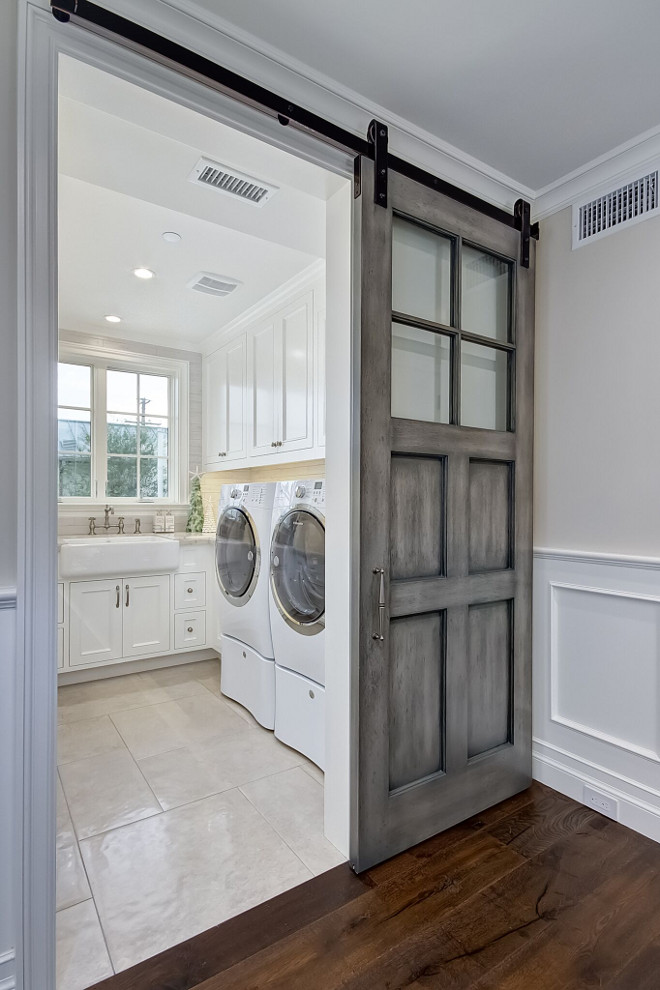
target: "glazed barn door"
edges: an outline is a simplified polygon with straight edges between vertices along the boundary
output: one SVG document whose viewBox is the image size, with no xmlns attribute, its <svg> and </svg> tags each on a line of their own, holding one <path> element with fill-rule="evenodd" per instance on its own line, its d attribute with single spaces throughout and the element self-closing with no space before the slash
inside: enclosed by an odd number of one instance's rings
<svg viewBox="0 0 660 990">
<path fill-rule="evenodd" d="M 529 270 L 518 266 L 519 233 L 396 173 L 390 173 L 387 209 L 373 204 L 373 163 L 363 160 L 361 206 L 361 367 L 360 636 L 357 711 L 358 742 L 352 817 L 352 862 L 360 871 L 525 788 L 531 780 L 531 626 L 534 246 Z"/>
</svg>

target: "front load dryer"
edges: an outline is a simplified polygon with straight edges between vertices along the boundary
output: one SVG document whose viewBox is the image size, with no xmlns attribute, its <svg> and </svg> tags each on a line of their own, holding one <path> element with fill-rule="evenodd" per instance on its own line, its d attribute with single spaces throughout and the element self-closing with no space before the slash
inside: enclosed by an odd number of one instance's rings
<svg viewBox="0 0 660 990">
<path fill-rule="evenodd" d="M 278 483 L 275 499 L 270 552 L 270 613 L 275 662 L 276 698 L 275 735 L 283 742 L 305 755 L 323 770 L 325 763 L 325 480 Z"/>
<path fill-rule="evenodd" d="M 268 551 L 273 505 L 276 485 L 272 483 L 226 484 L 221 489 L 215 547 L 216 574 L 219 590 L 219 620 L 221 636 L 221 692 L 248 709 L 262 726 L 273 730 L 275 722 L 275 675 L 268 600 Z"/>
</svg>

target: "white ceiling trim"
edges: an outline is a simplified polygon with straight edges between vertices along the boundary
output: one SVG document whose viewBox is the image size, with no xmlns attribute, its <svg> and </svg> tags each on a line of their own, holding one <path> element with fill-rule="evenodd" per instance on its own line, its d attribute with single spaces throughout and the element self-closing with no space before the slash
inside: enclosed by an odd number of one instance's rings
<svg viewBox="0 0 660 990">
<path fill-rule="evenodd" d="M 532 213 L 535 220 L 541 220 L 571 205 L 578 200 L 582 201 L 599 192 L 604 185 L 617 185 L 632 173 L 643 170 L 652 163 L 656 163 L 660 158 L 660 127 L 651 130 L 617 147 L 543 188 L 537 192 Z"/>
<path fill-rule="evenodd" d="M 192 0 L 142 0 L 138 9 L 133 0 L 105 0 L 106 8 L 197 51 L 275 92 L 285 95 L 293 101 L 355 133 L 365 135 L 369 121 L 376 116 L 390 127 L 390 147 L 392 152 L 505 209 L 510 209 L 520 196 L 532 201 L 534 191 L 419 127 L 252 35 L 239 29 L 220 16 L 199 8 Z"/>
</svg>

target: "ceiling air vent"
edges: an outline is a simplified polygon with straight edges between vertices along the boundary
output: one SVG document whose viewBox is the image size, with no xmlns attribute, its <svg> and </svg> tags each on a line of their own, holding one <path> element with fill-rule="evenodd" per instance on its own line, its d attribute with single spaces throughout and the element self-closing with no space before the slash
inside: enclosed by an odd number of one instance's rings
<svg viewBox="0 0 660 990">
<path fill-rule="evenodd" d="M 223 297 L 228 295 L 235 290 L 238 286 L 242 284 L 239 280 L 206 272 L 201 272 L 196 275 L 187 283 L 187 287 L 196 291 L 218 297 Z"/>
<path fill-rule="evenodd" d="M 657 214 L 660 206 L 658 183 L 659 171 L 656 169 L 641 177 L 636 177 L 616 188 L 586 202 L 573 205 L 573 245 L 574 249 L 594 240 L 608 235 L 625 226 L 629 226 Z"/>
<path fill-rule="evenodd" d="M 188 177 L 189 181 L 212 188 L 222 193 L 242 200 L 255 206 L 262 206 L 278 191 L 278 187 L 271 185 L 237 170 L 209 159 L 201 157 Z"/>
</svg>

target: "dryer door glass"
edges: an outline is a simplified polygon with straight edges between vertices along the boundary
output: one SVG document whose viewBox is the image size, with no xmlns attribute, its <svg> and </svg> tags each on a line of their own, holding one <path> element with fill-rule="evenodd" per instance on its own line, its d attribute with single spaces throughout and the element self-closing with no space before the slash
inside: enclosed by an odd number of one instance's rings
<svg viewBox="0 0 660 990">
<path fill-rule="evenodd" d="M 218 522 L 216 538 L 216 571 L 221 590 L 230 598 L 240 598 L 246 594 L 253 580 L 257 563 L 257 545 L 254 531 L 246 514 L 238 508 L 231 507 L 224 510 Z"/>
<path fill-rule="evenodd" d="M 293 510 L 282 518 L 274 533 L 271 548 L 271 578 L 273 589 L 282 610 L 291 620 L 304 625 L 313 624 L 321 618 L 325 609 L 325 530 L 319 519 L 310 512 L 303 510 Z"/>
</svg>

